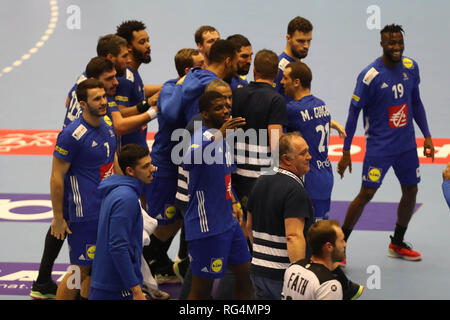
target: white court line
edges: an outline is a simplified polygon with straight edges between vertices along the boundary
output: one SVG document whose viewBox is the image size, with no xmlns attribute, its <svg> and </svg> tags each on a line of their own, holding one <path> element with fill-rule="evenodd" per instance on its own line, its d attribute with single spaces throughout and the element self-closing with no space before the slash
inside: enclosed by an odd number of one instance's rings
<svg viewBox="0 0 450 320">
<path fill-rule="evenodd" d="M 43 35 L 33 48 L 32 48 L 25 54 L 19 59 L 13 62 L 10 66 L 3 68 L 0 72 L 0 77 L 10 72 L 15 68 L 21 65 L 22 63 L 30 58 L 32 54 L 36 53 L 45 43 L 49 38 L 51 34 L 53 34 L 55 27 L 56 29 L 56 24 L 58 20 L 59 13 L 58 0 L 50 0 L 49 3 L 51 11 L 51 17 L 47 28 Z"/>
</svg>

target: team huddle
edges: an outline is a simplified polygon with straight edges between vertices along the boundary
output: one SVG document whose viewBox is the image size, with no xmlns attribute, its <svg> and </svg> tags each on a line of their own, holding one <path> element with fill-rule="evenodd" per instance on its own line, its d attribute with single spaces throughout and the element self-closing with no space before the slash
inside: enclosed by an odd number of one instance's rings
<svg viewBox="0 0 450 320">
<path fill-rule="evenodd" d="M 133 20 L 120 23 L 116 32 L 99 38 L 96 57 L 92 58 L 67 96 L 65 120 L 54 149 L 50 188 L 54 217 L 47 235 L 38 277 L 29 296 L 38 299 L 61 299 L 122 300 L 169 299 L 170 295 L 157 287 L 162 283 L 183 283 L 179 299 L 284 299 L 315 300 L 324 299 L 350 300 L 360 298 L 364 287 L 348 279 L 343 270 L 346 264 L 345 244 L 365 207 L 379 187 L 391 165 L 402 187 L 397 223 L 388 248 L 388 256 L 408 260 L 420 260 L 422 256 L 403 241 L 414 208 L 420 175 L 413 119 L 425 136 L 424 155 L 434 159 L 434 148 L 419 90 L 420 77 L 417 62 L 403 55 L 403 27 L 393 24 L 381 30 L 382 55 L 360 73 L 352 96 L 345 128 L 332 118 L 332 109 L 322 100 L 311 93 L 312 71 L 302 60 L 307 57 L 312 38 L 313 26 L 306 18 L 296 17 L 288 23 L 285 50 L 279 55 L 265 48 L 254 55 L 250 41 L 239 33 L 223 39 L 213 26 L 201 26 L 194 35 L 197 49 L 185 48 L 179 50 L 174 59 L 178 77 L 159 85 L 145 85 L 139 73 L 140 66 L 151 62 L 150 40 L 144 23 Z M 334 177 L 328 154 L 328 141 L 333 128 L 344 139 L 343 154 L 337 169 L 342 178 L 347 167 L 351 170 L 350 148 L 361 109 L 366 133 L 367 149 L 363 165 L 361 190 L 349 207 L 343 225 L 329 217 Z M 51 279 L 52 267 L 67 235 L 71 268 L 58 286 Z M 176 262 L 169 259 L 167 252 L 179 230 L 180 242 Z M 150 149 L 147 143 L 147 123 L 158 120 L 158 129 Z M 245 79 L 253 64 L 254 82 Z M 217 290 L 212 290 L 215 279 L 220 279 Z M 79 277 L 78 284 L 71 281 L 76 273 Z"/>
</svg>

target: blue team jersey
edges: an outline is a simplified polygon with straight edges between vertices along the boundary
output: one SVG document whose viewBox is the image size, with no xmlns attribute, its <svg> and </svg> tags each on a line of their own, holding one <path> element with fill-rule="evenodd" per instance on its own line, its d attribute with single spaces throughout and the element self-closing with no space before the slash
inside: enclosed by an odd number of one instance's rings
<svg viewBox="0 0 450 320">
<path fill-rule="evenodd" d="M 174 130 L 185 127 L 185 121 L 181 118 L 176 121 L 169 121 L 168 116 L 166 114 L 166 110 L 162 105 L 174 92 L 176 82 L 180 79 L 173 79 L 166 82 L 163 86 L 160 93 L 157 104 L 158 124 L 158 130 L 155 137 L 151 152 L 152 164 L 157 167 L 159 172 L 164 171 L 164 173 L 176 177 L 178 172 L 177 167 L 172 161 L 171 156 L 172 149 L 179 141 L 172 141 L 171 137 Z"/>
<path fill-rule="evenodd" d="M 230 87 L 232 91 L 233 91 L 238 88 L 244 87 L 248 85 L 248 81 L 246 80 L 244 76 L 233 76 L 230 82 Z"/>
<path fill-rule="evenodd" d="M 115 98 L 117 105 L 121 105 L 127 107 L 132 107 L 145 100 L 145 94 L 144 85 L 139 73 L 128 67 L 127 68 L 124 76 L 117 78 L 119 84 L 118 84 Z M 133 143 L 140 145 L 148 149 L 147 140 L 147 125 L 145 125 L 140 128 L 130 133 L 121 136 L 120 139 L 121 146 Z"/>
<path fill-rule="evenodd" d="M 310 165 L 310 170 L 305 176 L 305 187 L 309 196 L 314 199 L 330 199 L 334 180 L 333 179 L 332 167 L 328 155 L 328 145 L 329 141 L 331 116 L 327 106 L 322 100 L 317 98 L 312 95 L 308 95 L 297 101 L 290 102 L 287 106 L 288 127 L 290 131 L 299 131 L 307 143 L 309 148 L 309 152 L 312 158 L 309 163 Z"/>
<path fill-rule="evenodd" d="M 420 100 L 419 89 L 420 77 L 417 63 L 412 59 L 405 57 L 393 68 L 386 67 L 380 57 L 362 71 L 358 77 L 356 87 L 352 96 L 350 108 L 356 108 L 363 109 L 363 118 L 366 137 L 366 156 L 382 156 L 398 154 L 416 148 L 413 120 L 413 104 Z"/>
<path fill-rule="evenodd" d="M 292 62 L 296 61 L 296 60 L 288 55 L 284 52 L 282 52 L 279 56 L 278 74 L 274 81 L 275 88 L 279 94 L 280 93 L 285 99 L 287 104 L 288 103 L 294 99 L 290 97 L 287 97 L 285 94 L 284 88 L 281 82 L 285 68 L 290 62 Z"/>
<path fill-rule="evenodd" d="M 99 127 L 93 127 L 86 122 L 83 117 L 79 117 L 59 133 L 53 155 L 61 160 L 72 163 L 65 177 L 65 188 L 67 188 L 69 218 L 71 222 L 80 222 L 98 219 L 102 198 L 97 188 L 101 180 L 113 174 L 114 168 L 114 156 L 116 148 L 116 142 L 114 133 L 112 127 L 102 120 Z"/>
<path fill-rule="evenodd" d="M 215 73 L 209 70 L 203 69 L 197 67 L 191 69 L 188 73 L 182 85 L 182 108 L 185 118 L 186 124 L 190 122 L 194 116 L 195 116 L 199 113 L 198 102 L 199 97 L 204 93 L 205 88 L 211 81 L 219 79 Z"/>
<path fill-rule="evenodd" d="M 66 114 L 64 119 L 63 128 L 67 127 L 70 123 L 77 119 L 81 116 L 83 110 L 77 99 L 76 92 L 78 85 L 83 81 L 87 79 L 84 71 L 78 78 L 75 84 L 68 93 L 69 103 L 67 107 Z M 115 102 L 114 97 L 108 97 L 107 98 L 108 102 L 107 115 L 105 116 L 105 120 L 107 123 L 112 125 L 112 119 L 111 112 L 119 110 Z"/>
<path fill-rule="evenodd" d="M 204 125 L 202 129 L 195 132 L 191 140 L 191 144 L 183 159 L 183 169 L 189 172 L 189 181 L 188 190 L 190 199 L 185 218 L 185 224 L 186 240 L 191 240 L 204 238 L 222 233 L 232 228 L 234 220 L 231 197 L 231 174 L 234 167 L 232 163 L 232 155 L 225 140 L 215 143 L 212 139 L 213 133 Z M 213 157 L 214 161 L 205 157 L 199 161 L 199 155 L 209 155 Z"/>
</svg>

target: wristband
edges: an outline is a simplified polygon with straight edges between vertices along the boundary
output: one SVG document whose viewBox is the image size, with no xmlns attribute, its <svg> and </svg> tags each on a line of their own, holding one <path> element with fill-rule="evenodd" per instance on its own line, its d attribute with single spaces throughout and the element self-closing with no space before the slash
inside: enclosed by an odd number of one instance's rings
<svg viewBox="0 0 450 320">
<path fill-rule="evenodd" d="M 242 207 L 240 203 L 241 202 L 232 202 L 233 205 L 237 204 L 238 208 L 241 209 L 242 209 Z"/>
<path fill-rule="evenodd" d="M 151 108 L 150 104 L 148 104 L 146 100 L 143 100 L 143 101 L 137 104 L 136 106 L 139 113 L 143 113 L 149 110 L 150 106 Z"/>
<path fill-rule="evenodd" d="M 157 110 L 156 112 L 155 108 L 150 108 L 147 112 L 149 115 L 151 120 L 155 119 L 157 116 Z"/>
</svg>

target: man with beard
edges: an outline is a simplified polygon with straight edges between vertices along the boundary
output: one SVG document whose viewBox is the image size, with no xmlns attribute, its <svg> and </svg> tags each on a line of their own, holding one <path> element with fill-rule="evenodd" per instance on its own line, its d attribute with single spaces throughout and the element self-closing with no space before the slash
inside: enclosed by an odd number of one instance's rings
<svg viewBox="0 0 450 320">
<path fill-rule="evenodd" d="M 331 271 L 334 263 L 341 261 L 345 258 L 345 249 L 346 243 L 344 239 L 344 234 L 339 226 L 339 222 L 335 220 L 322 220 L 313 224 L 308 231 L 307 236 L 307 242 L 312 254 L 310 258 L 300 260 L 290 265 L 285 271 L 282 295 L 282 300 L 342 300 L 343 296 L 341 283 L 334 277 Z"/>
<path fill-rule="evenodd" d="M 94 256 L 97 234 L 98 219 L 102 198 L 97 188 L 101 180 L 113 174 L 114 170 L 114 158 L 116 147 L 115 135 L 111 126 L 104 121 L 108 106 L 104 86 L 100 80 L 88 79 L 79 84 L 76 93 L 79 103 L 83 109 L 82 116 L 75 120 L 62 131 L 58 136 L 53 157 L 50 189 L 54 218 L 51 224 L 51 233 L 56 239 L 63 240 L 68 233 L 68 242 L 70 249 L 70 261 L 72 268 L 70 272 L 66 273 L 57 290 L 56 298 L 63 300 L 72 300 L 76 298 L 78 288 L 82 299 L 87 299 L 89 294 L 90 270 Z M 79 283 L 75 283 L 75 288 L 71 287 L 68 282 L 70 278 L 79 271 Z M 63 206 L 66 199 L 67 207 Z"/>
<path fill-rule="evenodd" d="M 229 81 L 230 86 L 233 91 L 237 88 L 239 88 L 247 85 L 248 83 L 245 78 L 249 71 L 251 65 L 253 52 L 252 49 L 251 44 L 248 39 L 244 36 L 240 34 L 236 34 L 228 37 L 227 40 L 232 41 L 235 45 L 238 51 L 238 59 L 239 59 L 237 72 Z"/>
<path fill-rule="evenodd" d="M 233 216 L 236 200 L 231 190 L 231 172 L 233 168 L 231 154 L 225 138 L 229 130 L 245 124 L 245 119 L 238 117 L 232 119 L 226 98 L 216 91 L 210 91 L 203 94 L 199 99 L 198 105 L 203 118 L 203 125 L 201 129 L 195 132 L 191 140 L 191 145 L 183 158 L 183 168 L 189 172 L 189 184 L 188 188 L 190 199 L 185 218 L 185 228 L 192 269 L 192 282 L 188 300 L 199 300 L 210 299 L 214 279 L 223 277 L 227 265 L 236 276 L 235 298 L 240 299 L 250 299 L 252 295 L 252 285 L 249 277 L 250 255 L 244 235 L 237 219 Z"/>
<path fill-rule="evenodd" d="M 206 67 L 210 63 L 209 58 L 209 54 L 212 46 L 216 41 L 220 39 L 220 34 L 215 28 L 211 26 L 206 25 L 198 28 L 194 35 L 194 39 L 198 49 L 203 55 L 205 58 L 205 63 Z"/>
<path fill-rule="evenodd" d="M 147 64 L 151 62 L 150 47 L 149 37 L 144 23 L 140 21 L 132 20 L 124 22 L 118 26 L 116 34 L 126 40 L 129 51 L 131 53 L 129 63 L 124 75 L 118 78 L 119 83 L 115 99 L 122 116 L 126 117 L 131 115 L 135 115 L 137 111 L 141 113 L 148 111 L 151 104 L 156 104 L 157 92 L 161 87 L 156 85 L 154 89 L 146 89 L 138 72 L 139 67 L 143 64 Z M 118 134 L 122 136 L 119 139 L 119 148 L 129 143 L 134 143 L 147 148 L 147 124 L 143 125 L 138 125 L 132 130 L 128 130 L 125 134 L 119 130 Z M 156 118 L 156 110 L 151 109 L 151 117 Z M 156 94 L 151 101 L 146 99 L 146 96 Z M 131 107 L 136 106 L 136 109 Z"/>
<path fill-rule="evenodd" d="M 351 173 L 351 161 L 350 152 L 351 142 L 356 129 L 359 114 L 362 109 L 366 140 L 366 152 L 363 164 L 362 175 L 362 185 L 359 193 L 348 208 L 342 229 L 347 241 L 365 206 L 373 197 L 380 186 L 387 171 L 392 166 L 401 186 L 402 196 L 398 206 L 396 227 L 388 251 L 388 256 L 413 261 L 421 260 L 421 254 L 404 243 L 403 239 L 414 210 L 420 177 L 419 164 L 414 128 L 413 119 L 417 124 L 425 138 L 424 143 L 424 156 L 429 157 L 434 161 L 434 148 L 426 117 L 425 110 L 420 97 L 419 88 L 420 78 L 418 64 L 410 58 L 402 56 L 404 48 L 403 29 L 398 25 L 392 24 L 384 27 L 381 31 L 381 40 L 380 44 L 383 49 L 383 54 L 361 72 L 358 77 L 356 87 L 352 96 L 346 127 L 347 137 L 344 141 L 343 154 L 338 164 L 338 172 L 342 178 L 347 167 Z"/>
<path fill-rule="evenodd" d="M 288 63 L 303 59 L 307 56 L 312 38 L 312 33 L 313 27 L 310 21 L 302 17 L 297 16 L 289 22 L 287 30 L 286 41 L 286 46 L 283 52 L 279 56 L 279 71 L 275 81 L 277 91 L 286 98 L 286 103 L 289 103 L 293 98 L 285 96 L 283 86 L 280 84 L 283 77 L 283 73 L 285 68 Z"/>
<path fill-rule="evenodd" d="M 108 107 L 104 119 L 107 124 L 111 125 L 111 119 L 114 118 L 114 113 L 119 114 L 119 118 L 116 118 L 116 122 L 123 123 L 126 125 L 134 121 L 140 121 L 144 124 L 150 121 L 150 116 L 146 113 L 130 117 L 125 119 L 121 117 L 114 100 L 118 83 L 116 77 L 116 69 L 121 67 L 117 63 L 114 65 L 111 58 L 122 43 L 126 49 L 125 40 L 117 36 L 110 35 L 100 38 L 98 47 L 99 53 L 104 54 L 110 58 L 99 56 L 91 59 L 79 80 L 89 78 L 98 80 L 103 83 L 107 97 Z M 60 240 L 52 236 L 49 227 L 45 240 L 44 250 L 39 270 L 38 278 L 34 282 L 30 294 L 31 297 L 37 299 L 44 299 L 55 298 L 57 286 L 51 279 L 51 272 L 55 261 L 62 247 L 64 240 Z M 81 107 L 76 95 L 77 83 L 69 94 L 70 100 L 69 105 L 64 122 L 63 128 L 67 127 L 69 124 L 79 118 L 82 112 L 71 112 Z M 127 55 L 121 54 L 117 54 L 115 60 L 120 62 L 123 66 L 123 61 L 127 61 Z"/>
</svg>

